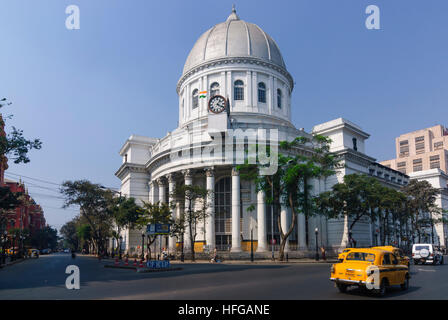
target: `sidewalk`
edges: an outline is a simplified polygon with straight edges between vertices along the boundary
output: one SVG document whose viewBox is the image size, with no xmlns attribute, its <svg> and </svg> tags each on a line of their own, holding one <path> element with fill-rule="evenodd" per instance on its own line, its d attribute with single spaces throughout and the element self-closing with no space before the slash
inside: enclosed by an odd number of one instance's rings
<svg viewBox="0 0 448 320">
<path fill-rule="evenodd" d="M 338 260 L 334 258 L 325 260 L 321 260 L 317 261 L 313 259 L 307 258 L 301 258 L 299 259 L 290 259 L 282 261 L 277 260 L 273 261 L 270 259 L 259 259 L 252 261 L 246 259 L 244 260 L 225 260 L 221 262 L 213 264 L 234 264 L 238 265 L 239 264 L 243 265 L 260 264 L 325 264 L 325 263 L 329 264 L 338 262 Z M 170 264 L 211 264 L 210 260 L 198 259 L 194 262 L 190 260 L 185 259 L 185 261 L 183 262 L 177 259 L 175 260 L 170 260 Z M 102 258 L 101 260 L 105 262 L 111 262 L 115 261 L 115 257 L 114 259 L 110 258 Z M 135 258 L 129 258 L 129 264 L 131 267 Z M 96 259 L 96 256 L 90 255 L 84 255 L 89 256 Z M 140 261 L 140 259 L 137 259 L 138 264 Z"/>
<path fill-rule="evenodd" d="M 13 261 L 12 262 L 10 257 L 7 257 L 5 262 L 7 263 L 5 264 L 1 264 L 2 261 L 0 257 L 0 268 L 6 267 L 12 265 L 13 265 L 17 263 L 19 263 L 26 260 L 27 259 L 21 258 L 17 258 L 17 259 Z"/>
</svg>

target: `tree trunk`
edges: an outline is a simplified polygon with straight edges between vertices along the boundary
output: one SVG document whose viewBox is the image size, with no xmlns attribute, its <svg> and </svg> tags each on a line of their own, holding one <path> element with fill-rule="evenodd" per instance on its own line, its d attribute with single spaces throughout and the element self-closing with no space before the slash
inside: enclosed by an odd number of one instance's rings
<svg viewBox="0 0 448 320">
<path fill-rule="evenodd" d="M 279 260 L 283 262 L 284 256 L 284 249 L 288 238 L 292 232 L 294 228 L 296 221 L 296 216 L 294 208 L 292 199 L 292 195 L 290 193 L 289 197 L 289 201 L 292 214 L 292 221 L 290 225 L 289 229 L 285 235 L 281 227 L 281 218 L 279 214 L 278 219 L 279 220 L 277 220 L 281 238 L 281 242 L 279 250 Z"/>
</svg>

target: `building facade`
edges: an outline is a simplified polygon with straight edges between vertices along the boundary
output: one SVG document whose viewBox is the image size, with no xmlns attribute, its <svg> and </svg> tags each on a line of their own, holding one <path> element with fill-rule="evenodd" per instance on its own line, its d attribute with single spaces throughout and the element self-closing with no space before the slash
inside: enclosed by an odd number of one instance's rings
<svg viewBox="0 0 448 320">
<path fill-rule="evenodd" d="M 446 173 L 448 168 L 448 130 L 440 124 L 432 127 L 400 135 L 395 141 L 396 147 L 396 158 L 391 160 L 387 160 L 380 162 L 384 165 L 404 173 L 409 173 L 423 171 L 433 169 L 439 169 Z"/>
<path fill-rule="evenodd" d="M 437 206 L 444 210 L 448 210 L 448 144 L 448 129 L 441 125 L 437 125 L 432 127 L 403 134 L 395 139 L 396 149 L 396 159 L 382 161 L 381 164 L 409 175 L 411 179 L 422 180 L 428 181 L 433 187 L 439 190 L 436 202 Z M 448 226 L 443 223 L 439 223 L 434 226 L 434 230 L 426 230 L 422 241 L 435 243 L 445 247 L 448 239 Z M 442 218 L 442 215 L 446 218 L 446 214 L 442 214 L 433 218 Z"/>
<path fill-rule="evenodd" d="M 179 99 L 179 126 L 161 139 L 132 135 L 121 148 L 122 164 L 115 175 L 121 180 L 121 194 L 141 201 L 174 203 L 170 195 L 177 184 L 198 185 L 212 191 L 208 198 L 208 217 L 200 227 L 197 243 L 191 244 L 187 235 L 183 245 L 187 251 L 193 244 L 198 251 L 210 251 L 216 248 L 236 256 L 245 254 L 249 249 L 249 238 L 253 235 L 255 249 L 258 255 L 269 255 L 272 243 L 279 243 L 279 235 L 276 223 L 279 214 L 283 229 L 289 227 L 291 220 L 291 212 L 286 206 L 275 210 L 266 204 L 264 192 L 257 192 L 253 182 L 242 180 L 235 167 L 237 156 L 234 148 L 237 133 L 243 134 L 242 145 L 254 136 L 258 144 L 275 141 L 292 140 L 299 136 L 310 137 L 314 134 L 326 135 L 332 139 L 331 151 L 339 154 L 345 166 L 332 177 L 313 181 L 313 192 L 318 193 L 330 190 L 335 183 L 342 182 L 344 175 L 352 173 L 370 174 L 386 185 L 399 189 L 408 182 L 409 176 L 384 166 L 366 154 L 365 142 L 369 135 L 358 126 L 345 119 L 340 118 L 315 126 L 310 134 L 295 127 L 291 120 L 291 95 L 294 88 L 294 81 L 287 69 L 279 48 L 273 39 L 258 26 L 241 20 L 233 9 L 227 20 L 214 26 L 200 36 L 187 58 L 182 74 L 177 84 L 177 92 Z M 290 257 L 303 255 L 316 246 L 317 237 L 318 245 L 336 250 L 347 245 L 349 221 L 342 219 L 327 219 L 318 215 L 307 219 L 300 213 L 286 247 Z M 372 245 L 375 227 L 368 221 L 360 221 L 352 232 L 359 245 Z M 140 247 L 142 230 L 123 230 L 121 248 L 129 253 L 137 253 Z M 176 238 L 164 237 L 157 246 L 174 251 L 178 245 Z M 185 201 L 179 201 L 173 213 L 174 218 L 180 218 L 186 205 Z M 224 156 L 220 150 L 231 151 L 232 157 Z M 223 145 L 215 149 L 217 141 Z M 319 233 L 315 238 L 316 227 Z"/>
</svg>

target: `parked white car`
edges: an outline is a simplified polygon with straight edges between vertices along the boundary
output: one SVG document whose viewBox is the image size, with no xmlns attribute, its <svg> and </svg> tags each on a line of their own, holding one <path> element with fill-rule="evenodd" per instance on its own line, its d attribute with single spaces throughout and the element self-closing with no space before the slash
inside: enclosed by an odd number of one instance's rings
<svg viewBox="0 0 448 320">
<path fill-rule="evenodd" d="M 412 256 L 415 266 L 419 263 L 425 264 L 426 263 L 431 263 L 435 265 L 436 263 L 442 264 L 444 263 L 443 258 L 443 254 L 437 247 L 432 244 L 414 244 L 412 248 Z"/>
</svg>

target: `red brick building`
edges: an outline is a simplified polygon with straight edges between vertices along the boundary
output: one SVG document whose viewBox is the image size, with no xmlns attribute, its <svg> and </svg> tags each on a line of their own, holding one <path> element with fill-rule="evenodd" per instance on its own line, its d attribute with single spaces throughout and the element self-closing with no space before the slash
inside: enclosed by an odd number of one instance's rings
<svg viewBox="0 0 448 320">
<path fill-rule="evenodd" d="M 14 228 L 23 229 L 28 229 L 32 235 L 32 233 L 45 227 L 46 223 L 42 209 L 28 193 L 25 186 L 21 181 L 17 182 L 4 178 L 4 174 L 8 166 L 7 162 L 8 160 L 6 156 L 0 154 L 0 186 L 3 187 L 8 186 L 12 192 L 18 192 L 22 193 L 22 205 L 16 208 L 12 213 L 8 214 L 6 229 L 9 230 Z M 6 134 L 4 130 L 4 123 L 1 113 L 0 116 L 0 136 L 5 136 Z"/>
<path fill-rule="evenodd" d="M 23 204 L 15 209 L 15 214 L 11 214 L 9 218 L 9 222 L 7 226 L 7 230 L 14 228 L 21 229 L 28 229 L 31 234 L 36 231 L 42 229 L 46 224 L 43 211 L 40 205 L 38 205 L 32 197 L 28 194 L 25 186 L 22 182 L 18 182 L 7 179 L 4 180 L 6 186 L 8 186 L 12 192 L 19 192 L 23 194 L 22 197 Z"/>
</svg>

